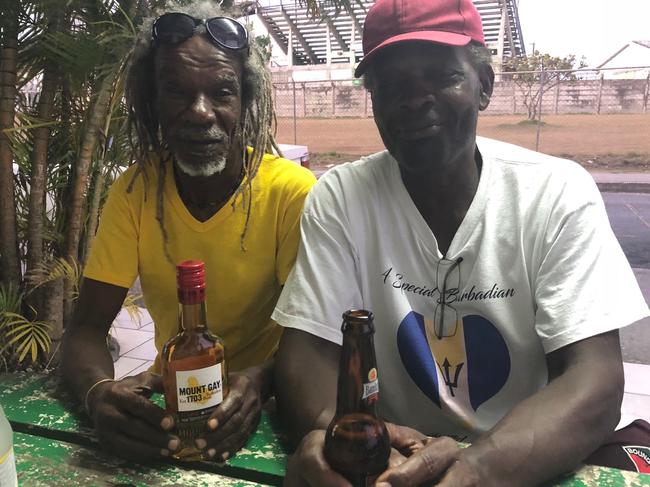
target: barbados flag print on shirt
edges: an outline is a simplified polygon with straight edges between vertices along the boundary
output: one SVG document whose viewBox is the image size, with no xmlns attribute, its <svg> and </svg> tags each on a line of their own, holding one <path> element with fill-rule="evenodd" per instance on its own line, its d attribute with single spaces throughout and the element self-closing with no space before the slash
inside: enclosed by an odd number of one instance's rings
<svg viewBox="0 0 650 487">
<path fill-rule="evenodd" d="M 435 334 L 433 317 L 425 317 L 414 311 L 410 311 L 400 323 L 397 333 L 397 344 L 401 360 L 406 370 L 419 389 L 434 403 L 444 411 L 448 411 L 464 429 L 471 430 L 475 429 L 474 419 L 477 409 L 501 390 L 509 377 L 511 365 L 509 351 L 503 338 L 495 326 L 486 319 L 477 315 L 463 316 L 454 323 L 446 323 L 444 333 Z"/>
</svg>

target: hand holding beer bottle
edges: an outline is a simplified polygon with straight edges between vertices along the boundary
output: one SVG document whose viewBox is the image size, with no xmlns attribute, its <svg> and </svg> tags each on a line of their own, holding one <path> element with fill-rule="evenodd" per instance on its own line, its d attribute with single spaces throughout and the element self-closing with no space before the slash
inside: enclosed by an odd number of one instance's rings
<svg viewBox="0 0 650 487">
<path fill-rule="evenodd" d="M 372 313 L 364 310 L 351 310 L 344 313 L 342 326 L 343 340 L 339 371 L 336 413 L 327 430 L 325 438 L 325 456 L 330 466 L 350 481 L 354 487 L 364 487 L 373 484 L 376 477 L 387 468 L 391 449 L 388 432 L 384 423 L 378 416 L 376 406 L 379 396 L 379 385 L 373 341 L 374 328 Z"/>
<path fill-rule="evenodd" d="M 316 430 L 307 434 L 288 464 L 284 487 L 329 485 L 345 487 L 368 486 L 373 485 L 378 476 L 388 468 L 397 466 L 422 447 L 426 436 L 410 428 L 382 422 L 377 412 L 378 390 L 378 374 L 373 342 L 374 327 L 372 313 L 364 310 L 350 310 L 343 314 L 343 342 L 340 358 L 336 412 L 326 431 Z"/>
</svg>

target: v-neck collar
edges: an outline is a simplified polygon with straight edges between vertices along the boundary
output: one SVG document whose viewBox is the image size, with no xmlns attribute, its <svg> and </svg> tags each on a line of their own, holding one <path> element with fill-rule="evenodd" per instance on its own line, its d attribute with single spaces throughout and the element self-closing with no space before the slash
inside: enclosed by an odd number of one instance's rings
<svg viewBox="0 0 650 487">
<path fill-rule="evenodd" d="M 232 215 L 235 210 L 233 207 L 233 202 L 237 191 L 229 198 L 217 212 L 208 219 L 202 222 L 196 219 L 187 208 L 180 197 L 173 172 L 173 161 L 170 159 L 166 165 L 165 184 L 165 196 L 170 202 L 173 209 L 181 219 L 186 224 L 193 230 L 197 232 L 205 232 L 210 230 L 221 223 Z M 239 186 L 246 184 L 247 176 L 244 176 Z M 244 196 L 240 194 L 236 197 L 240 199 Z M 237 201 L 236 206 L 241 201 Z"/>
<path fill-rule="evenodd" d="M 453 238 L 446 253 L 442 254 L 439 248 L 437 240 L 409 194 L 403 182 L 397 161 L 387 152 L 390 162 L 391 179 L 396 182 L 396 198 L 403 209 L 403 213 L 408 219 L 421 242 L 422 247 L 436 260 L 443 258 L 455 259 L 466 245 L 474 232 L 489 198 L 489 182 L 493 166 L 493 162 L 484 153 L 480 153 L 482 158 L 482 168 L 476 193 L 467 212 Z"/>
</svg>

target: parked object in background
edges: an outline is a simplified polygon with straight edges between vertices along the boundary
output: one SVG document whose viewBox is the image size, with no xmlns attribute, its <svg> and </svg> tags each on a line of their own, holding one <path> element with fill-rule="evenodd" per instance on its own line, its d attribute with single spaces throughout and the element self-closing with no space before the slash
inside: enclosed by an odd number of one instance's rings
<svg viewBox="0 0 650 487">
<path fill-rule="evenodd" d="M 284 158 L 291 160 L 308 169 L 310 166 L 309 157 L 310 159 L 308 147 L 303 145 L 282 144 L 278 144 L 278 146 L 281 151 Z"/>
</svg>

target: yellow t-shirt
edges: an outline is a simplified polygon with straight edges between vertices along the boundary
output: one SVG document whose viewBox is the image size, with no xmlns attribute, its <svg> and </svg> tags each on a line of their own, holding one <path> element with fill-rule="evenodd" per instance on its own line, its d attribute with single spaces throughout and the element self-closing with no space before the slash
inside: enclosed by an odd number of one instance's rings
<svg viewBox="0 0 650 487">
<path fill-rule="evenodd" d="M 275 352 L 282 330 L 270 318 L 281 289 L 295 261 L 300 234 L 300 217 L 304 200 L 315 180 L 312 173 L 288 160 L 266 154 L 252 185 L 252 203 L 249 223 L 242 251 L 241 238 L 246 219 L 246 210 L 239 200 L 233 211 L 232 199 L 207 221 L 201 223 L 192 216 L 179 197 L 174 179 L 171 160 L 167 165 L 166 179 L 163 195 L 164 226 L 168 236 L 168 249 L 174 264 L 190 258 L 205 261 L 207 317 L 209 328 L 225 341 L 229 371 L 234 371 L 261 363 Z M 89 278 L 129 289 L 139 274 L 146 305 L 155 323 L 155 343 L 158 353 L 153 370 L 160 371 L 159 357 L 164 343 L 179 331 L 175 267 L 165 257 L 162 233 L 156 217 L 158 166 L 151 163 L 147 169 L 147 187 L 142 173 L 137 176 L 130 193 L 126 190 L 133 178 L 135 167 L 131 167 L 112 185 L 84 273 Z"/>
</svg>

